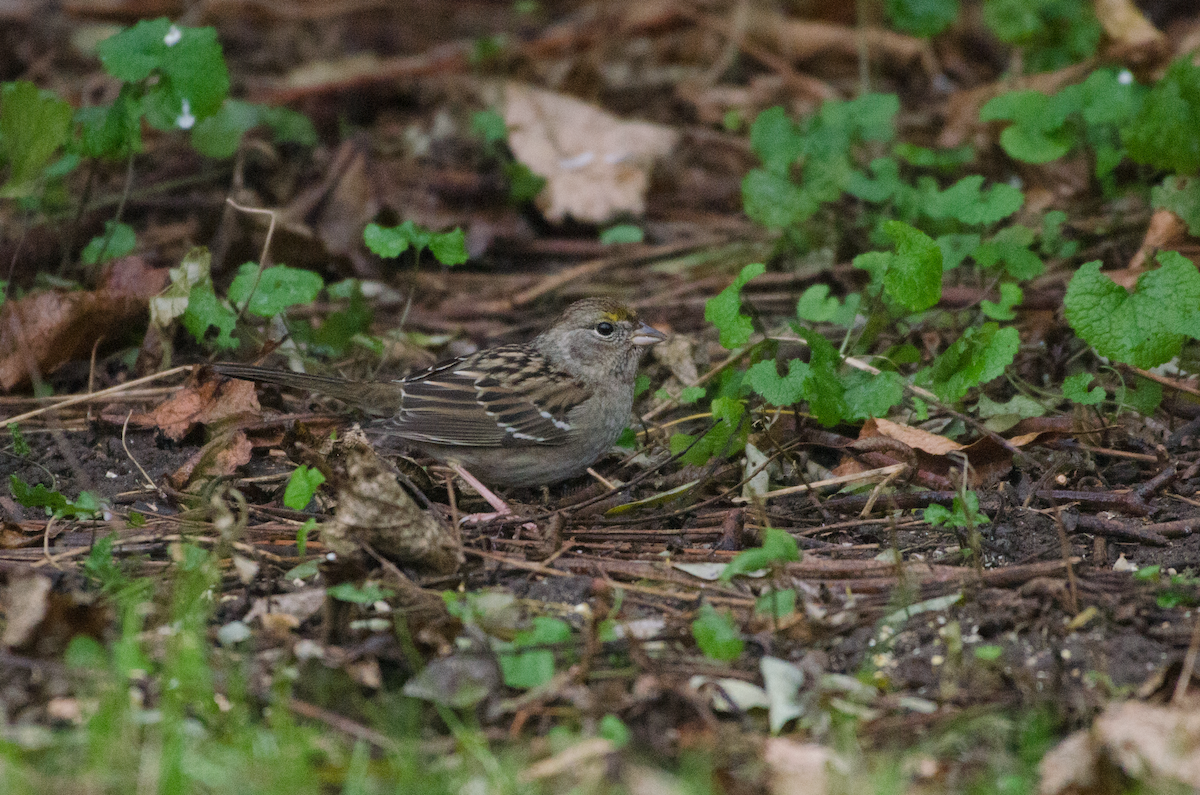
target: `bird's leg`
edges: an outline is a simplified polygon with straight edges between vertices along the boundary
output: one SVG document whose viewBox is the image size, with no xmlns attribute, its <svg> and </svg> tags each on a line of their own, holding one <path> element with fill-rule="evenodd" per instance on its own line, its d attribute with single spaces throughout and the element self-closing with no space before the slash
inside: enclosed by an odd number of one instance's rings
<svg viewBox="0 0 1200 795">
<path fill-rule="evenodd" d="M 452 462 L 448 462 L 448 466 L 465 482 L 495 509 L 495 513 L 485 513 L 464 515 L 458 522 L 462 523 L 483 523 L 495 519 L 513 516 L 514 512 L 502 499 L 459 464 Z M 537 527 L 535 523 L 529 522 L 521 527 L 536 533 Z"/>
</svg>

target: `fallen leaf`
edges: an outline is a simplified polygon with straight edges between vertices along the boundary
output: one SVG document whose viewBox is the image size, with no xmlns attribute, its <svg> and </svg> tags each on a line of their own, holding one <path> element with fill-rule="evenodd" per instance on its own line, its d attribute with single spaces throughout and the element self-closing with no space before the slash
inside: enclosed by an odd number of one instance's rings
<svg viewBox="0 0 1200 795">
<path fill-rule="evenodd" d="M 53 372 L 68 361 L 87 356 L 98 340 L 117 341 L 114 328 L 122 332 L 132 324 L 140 324 L 146 314 L 149 299 L 167 284 L 166 269 L 151 268 L 141 257 L 131 256 L 113 262 L 105 272 L 98 287 L 93 291 L 40 290 L 0 306 L 0 386 L 7 391 L 27 383 L 34 371 L 43 376 Z"/>
<path fill-rule="evenodd" d="M 672 128 L 650 123 L 623 121 L 600 108 L 571 97 L 515 83 L 507 83 L 503 93 L 503 113 L 509 134 L 509 144 L 516 158 L 548 182 L 536 202 L 547 219 L 558 224 L 570 217 L 585 223 L 602 223 L 621 213 L 640 217 L 644 213 L 650 173 L 655 160 L 671 152 L 680 137 Z"/>
<path fill-rule="evenodd" d="M 130 424 L 142 427 L 156 427 L 166 436 L 175 441 L 181 440 L 197 424 L 212 424 L 238 417 L 257 417 L 261 411 L 253 383 L 248 381 L 217 378 L 209 371 L 202 371 L 193 381 L 181 387 L 175 395 L 162 403 L 149 413 L 131 415 Z"/>
</svg>

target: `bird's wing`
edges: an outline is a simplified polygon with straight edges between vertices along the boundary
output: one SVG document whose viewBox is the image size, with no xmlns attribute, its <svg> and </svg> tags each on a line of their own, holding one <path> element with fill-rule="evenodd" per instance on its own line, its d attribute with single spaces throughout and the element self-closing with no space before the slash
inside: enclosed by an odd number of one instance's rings
<svg viewBox="0 0 1200 795">
<path fill-rule="evenodd" d="M 563 444 L 572 428 L 568 413 L 588 397 L 588 391 L 574 378 L 553 368 L 541 357 L 517 346 L 505 346 L 441 365 L 398 382 L 403 392 L 400 412 L 377 426 L 385 433 L 420 443 L 460 446 L 497 447 Z"/>
</svg>

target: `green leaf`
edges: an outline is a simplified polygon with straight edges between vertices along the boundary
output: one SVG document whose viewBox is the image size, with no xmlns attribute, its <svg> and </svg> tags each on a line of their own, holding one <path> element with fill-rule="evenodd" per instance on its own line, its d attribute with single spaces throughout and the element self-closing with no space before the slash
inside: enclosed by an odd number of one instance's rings
<svg viewBox="0 0 1200 795">
<path fill-rule="evenodd" d="M 800 560 L 800 554 L 796 540 L 786 531 L 768 527 L 763 529 L 763 541 L 760 547 L 742 551 L 731 560 L 720 576 L 720 581 L 729 582 L 733 577 L 760 570 L 774 565 Z"/>
<path fill-rule="evenodd" d="M 986 225 L 995 223 L 1013 214 L 1023 205 L 1024 196 L 1020 190 L 1007 184 L 996 184 L 985 190 L 983 186 L 984 177 L 980 175 L 970 175 L 959 180 L 944 191 L 931 191 L 922 208 L 925 214 L 934 219 L 952 218 L 970 225 Z"/>
<path fill-rule="evenodd" d="M 934 526 L 948 526 L 964 528 L 990 523 L 990 518 L 979 510 L 978 495 L 973 491 L 969 490 L 961 497 L 956 495 L 953 500 L 952 508 L 948 509 L 940 505 L 929 505 L 924 512 L 924 518 L 926 522 Z"/>
<path fill-rule="evenodd" d="M 44 169 L 54 154 L 66 141 L 72 114 L 71 106 L 51 92 L 39 90 L 34 84 L 24 81 L 4 83 L 0 91 L 0 161 L 9 163 L 9 178 L 0 188 L 0 198 L 24 198 L 35 194 Z"/>
<path fill-rule="evenodd" d="M 1200 171 L 1200 138 L 1195 133 L 1200 127 L 1200 68 L 1193 65 L 1187 55 L 1174 62 L 1160 81 L 1152 87 L 1134 119 L 1123 131 L 1123 139 L 1131 158 L 1137 162 L 1191 177 Z"/>
<path fill-rule="evenodd" d="M 502 115 L 493 109 L 486 109 L 472 113 L 470 126 L 472 133 L 482 138 L 485 143 L 490 144 L 500 143 L 507 139 L 507 128 L 506 123 Z"/>
<path fill-rule="evenodd" d="M 742 182 L 742 198 L 744 211 L 750 219 L 768 228 L 784 228 L 803 221 L 815 213 L 821 204 L 819 198 L 802 190 L 785 175 L 780 175 L 764 169 L 753 169 L 747 173 Z"/>
<path fill-rule="evenodd" d="M 977 249 L 981 241 L 980 235 L 972 233 L 944 234 L 936 239 L 936 241 L 943 254 L 943 272 L 956 268 L 960 264 Z"/>
<path fill-rule="evenodd" d="M 848 412 L 843 398 L 844 388 L 837 374 L 841 361 L 836 349 L 820 334 L 809 332 L 806 337 L 812 354 L 808 363 L 793 359 L 788 362 L 788 374 L 778 376 L 775 362 L 771 360 L 760 362 L 748 369 L 746 376 L 747 383 L 770 404 L 785 406 L 804 400 L 808 401 L 810 410 L 816 419 L 824 425 L 831 426 L 843 420 Z"/>
<path fill-rule="evenodd" d="M 726 397 L 716 397 L 711 404 L 711 409 L 714 419 L 720 421 L 680 459 L 682 464 L 701 466 L 705 464 L 715 455 L 728 455 L 743 448 L 749 429 L 742 421 L 746 408 L 739 399 Z M 691 445 L 696 438 L 688 434 L 676 434 L 671 437 L 669 444 L 672 455 L 678 454 Z"/>
<path fill-rule="evenodd" d="M 318 487 L 325 482 L 325 476 L 318 470 L 301 464 L 293 472 L 288 481 L 283 499 L 284 505 L 293 510 L 300 511 L 304 509 L 312 499 Z"/>
<path fill-rule="evenodd" d="M 749 281 L 765 272 L 765 265 L 761 263 L 754 263 L 744 266 L 732 284 L 706 302 L 705 311 L 705 320 L 714 324 L 718 328 L 721 345 L 728 349 L 734 349 L 747 343 L 753 332 L 753 323 L 749 317 L 741 313 L 741 290 Z"/>
<path fill-rule="evenodd" d="M 164 17 L 154 20 L 145 20 L 101 42 L 96 51 L 108 73 L 128 83 L 144 82 L 153 75 L 159 76 L 146 92 L 145 107 L 148 121 L 158 129 L 167 130 L 174 128 L 190 129 L 196 123 L 219 111 L 229 92 L 228 70 L 213 27 L 193 28 L 174 25 Z"/>
<path fill-rule="evenodd" d="M 360 586 L 350 582 L 344 582 L 328 588 L 327 593 L 331 598 L 350 603 L 368 605 L 376 602 L 385 600 L 395 595 L 394 591 L 368 582 Z"/>
<path fill-rule="evenodd" d="M 890 261 L 883 279 L 884 289 L 893 301 L 911 311 L 922 311 L 936 305 L 941 296 L 942 266 L 942 253 L 937 244 L 927 235 L 913 227 L 898 221 L 886 221 L 882 226 L 884 232 L 892 239 L 896 246 L 895 257 Z"/>
<path fill-rule="evenodd" d="M 1079 405 L 1097 405 L 1105 399 L 1106 393 L 1104 389 L 1098 386 L 1088 391 L 1088 387 L 1094 379 L 1094 374 L 1083 372 L 1065 378 L 1063 382 L 1063 393 L 1064 397 Z"/>
<path fill-rule="evenodd" d="M 8 426 L 13 446 L 13 454 L 22 458 L 30 455 L 31 449 L 27 441 L 16 424 L 9 424 Z"/>
<path fill-rule="evenodd" d="M 795 589 L 790 588 L 779 590 L 773 589 L 755 599 L 755 614 L 761 616 L 769 616 L 778 619 L 786 618 L 796 612 L 797 593 Z"/>
<path fill-rule="evenodd" d="M 1178 354 L 1186 337 L 1200 337 L 1200 274 L 1191 262 L 1176 252 L 1161 252 L 1158 257 L 1160 268 L 1141 275 L 1132 295 L 1101 273 L 1099 260 L 1082 265 L 1069 283 L 1064 300 L 1066 318 L 1076 333 L 1102 355 L 1141 368 L 1157 366 Z"/>
<path fill-rule="evenodd" d="M 278 265 L 267 268 L 259 274 L 259 267 L 251 261 L 241 266 L 228 291 L 228 299 L 237 305 L 249 303 L 245 310 L 260 317 L 272 317 L 295 305 L 311 303 L 324 286 L 323 279 L 317 274 L 310 271 Z"/>
<path fill-rule="evenodd" d="M 141 127 L 142 107 L 135 88 L 128 84 L 124 84 L 112 105 L 80 108 L 75 114 L 75 122 L 80 125 L 82 151 L 85 156 L 110 160 L 123 160 L 142 150 Z"/>
<path fill-rule="evenodd" d="M 1023 291 L 1017 284 L 1005 282 L 999 285 L 1001 301 L 997 303 L 985 299 L 981 303 L 981 310 L 985 316 L 993 320 L 1004 321 L 1012 320 L 1017 316 L 1013 308 L 1023 301 Z"/>
<path fill-rule="evenodd" d="M 775 106 L 761 112 L 756 118 L 750 130 L 750 146 L 762 161 L 766 170 L 773 175 L 786 177 L 791 167 L 805 151 L 805 139 L 802 131 L 788 116 L 787 112 L 782 106 Z"/>
<path fill-rule="evenodd" d="M 728 616 L 715 610 L 711 604 L 705 602 L 700 605 L 698 618 L 693 621 L 691 625 L 693 636 L 698 646 L 705 655 L 715 660 L 732 661 L 740 657 L 744 647 L 744 642 Z"/>
<path fill-rule="evenodd" d="M 216 297 L 211 284 L 206 282 L 192 286 L 188 297 L 186 310 L 181 317 L 181 323 L 198 342 L 211 345 L 219 349 L 227 349 L 236 348 L 239 342 L 231 335 L 236 326 L 237 314 Z M 215 336 L 209 337 L 209 328 L 215 328 L 217 332 Z"/>
<path fill-rule="evenodd" d="M 999 231 L 988 240 L 980 244 L 972 254 L 977 263 L 986 268 L 990 268 L 999 263 L 1004 263 L 1006 272 L 1015 279 L 1025 281 L 1040 275 L 1044 270 L 1044 263 L 1030 248 L 1036 239 L 1033 230 L 1019 224 L 1014 224 Z"/>
<path fill-rule="evenodd" d="M 833 319 L 841 307 L 841 302 L 835 297 L 829 297 L 830 285 L 822 283 L 817 283 L 806 289 L 797 302 L 796 313 L 799 319 L 810 322 L 827 322 Z"/>
<path fill-rule="evenodd" d="M 1134 387 L 1123 387 L 1117 390 L 1115 398 L 1119 404 L 1129 406 L 1144 416 L 1152 416 L 1161 403 L 1163 395 L 1163 388 L 1158 382 L 1138 376 L 1134 380 Z"/>
<path fill-rule="evenodd" d="M 981 109 L 980 119 L 984 121 L 1009 120 L 1014 123 L 1002 130 L 1000 141 L 1002 148 L 1015 159 L 1031 163 L 1045 163 L 1058 159 L 1070 151 L 1075 141 L 1072 131 L 1064 125 L 1072 108 L 1069 103 L 1062 101 L 1054 102 L 1045 94 L 1032 90 L 1022 90 L 1005 93 L 991 100 Z"/>
<path fill-rule="evenodd" d="M 80 257 L 84 265 L 98 265 L 125 256 L 134 250 L 136 246 L 136 234 L 133 228 L 127 224 L 110 220 L 105 223 L 105 234 L 93 238 L 82 251 Z"/>
<path fill-rule="evenodd" d="M 886 416 L 892 407 L 899 404 L 904 398 L 904 380 L 897 372 L 885 371 L 875 375 L 858 370 L 852 370 L 842 378 L 845 388 L 843 399 L 845 406 L 843 419 L 850 422 Z"/>
<path fill-rule="evenodd" d="M 310 119 L 302 113 L 283 107 L 270 107 L 256 104 L 261 122 L 270 128 L 277 142 L 287 144 L 294 144 L 311 147 L 319 144 L 319 137 Z"/>
<path fill-rule="evenodd" d="M 885 9 L 888 17 L 898 30 L 920 37 L 931 37 L 945 30 L 958 16 L 960 9 L 958 0 L 886 0 Z"/>
<path fill-rule="evenodd" d="M 259 125 L 261 121 L 259 106 L 239 100 L 227 99 L 216 113 L 196 123 L 191 133 L 191 143 L 198 152 L 213 159 L 225 159 L 235 154 L 244 134 Z"/>
<path fill-rule="evenodd" d="M 644 232 L 640 227 L 630 224 L 623 224 L 610 227 L 602 231 L 600 235 L 600 242 L 604 245 L 639 243 L 644 242 Z"/>
<path fill-rule="evenodd" d="M 446 232 L 433 234 L 430 241 L 429 247 L 436 260 L 443 265 L 450 266 L 462 264 L 468 262 L 468 255 L 465 245 L 465 235 L 460 227 Z"/>
<path fill-rule="evenodd" d="M 1153 188 L 1151 192 L 1151 204 L 1157 209 L 1166 209 L 1173 213 L 1186 223 L 1190 234 L 1194 236 L 1200 236 L 1200 179 L 1193 177 L 1178 177 L 1168 176 L 1161 185 Z"/>
<path fill-rule="evenodd" d="M 1009 327 L 1001 329 L 996 323 L 986 323 L 980 326 L 971 327 L 928 367 L 918 373 L 915 380 L 920 384 L 930 387 L 942 401 L 955 402 L 962 398 L 972 387 L 985 384 L 1003 373 L 1006 366 L 1012 362 L 1019 347 L 1019 335 L 1016 328 Z"/>
<path fill-rule="evenodd" d="M 570 642 L 572 633 L 570 625 L 559 619 L 543 616 L 537 616 L 532 619 L 533 629 L 517 633 L 511 644 L 497 645 L 498 658 L 505 684 L 513 688 L 528 689 L 542 685 L 552 680 L 555 670 L 555 657 L 553 649 L 544 648 L 528 649 L 533 646 L 557 646 Z"/>
<path fill-rule="evenodd" d="M 80 518 L 90 518 L 100 510 L 100 504 L 90 492 L 83 491 L 73 503 L 59 492 L 47 489 L 45 485 L 39 483 L 32 487 L 27 484 L 16 474 L 12 473 L 9 480 L 11 493 L 16 501 L 24 507 L 31 508 L 40 507 L 46 509 L 47 513 L 58 517 L 69 516 Z"/>
<path fill-rule="evenodd" d="M 435 233 L 408 220 L 396 226 L 388 228 L 374 223 L 368 224 L 363 233 L 364 241 L 370 250 L 379 256 L 387 258 L 395 258 L 411 247 L 415 250 L 417 257 L 424 249 L 430 249 L 439 262 L 445 265 L 461 264 L 467 261 L 467 254 L 465 248 L 465 238 L 462 230 L 457 228 L 445 233 Z"/>
</svg>

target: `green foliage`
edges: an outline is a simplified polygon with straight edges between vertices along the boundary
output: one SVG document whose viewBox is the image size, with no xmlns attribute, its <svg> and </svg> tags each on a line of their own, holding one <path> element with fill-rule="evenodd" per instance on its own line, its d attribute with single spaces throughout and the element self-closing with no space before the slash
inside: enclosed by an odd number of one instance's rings
<svg viewBox="0 0 1200 795">
<path fill-rule="evenodd" d="M 981 325 L 967 328 L 960 337 L 928 367 L 917 373 L 914 379 L 917 384 L 930 388 L 941 400 L 952 403 L 961 399 L 973 387 L 985 384 L 1002 374 L 1005 368 L 1012 363 L 1019 346 L 1019 333 L 1014 327 L 1001 328 L 995 323 L 989 322 Z"/>
<path fill-rule="evenodd" d="M 985 0 L 983 7 L 985 21 L 999 39 L 1011 45 L 1022 48 L 1027 68 L 1035 72 L 1052 70 L 1083 60 L 1095 54 L 1101 38 L 1102 29 L 1089 3 L 1084 0 Z"/>
<path fill-rule="evenodd" d="M 874 376 L 856 371 L 839 375 L 840 358 L 837 352 L 823 336 L 810 331 L 807 336 L 811 352 L 810 362 L 793 359 L 789 361 L 787 375 L 779 376 L 774 360 L 761 361 L 749 368 L 746 379 L 751 388 L 772 405 L 786 406 L 807 400 L 811 414 L 823 425 L 832 426 L 844 421 L 852 421 L 883 415 L 903 398 L 903 382 L 897 373 L 887 372 Z"/>
<path fill-rule="evenodd" d="M 318 142 L 317 134 L 308 118 L 301 114 L 286 108 L 274 108 L 228 98 L 216 113 L 198 122 L 192 132 L 191 142 L 199 153 L 215 159 L 224 159 L 234 155 L 244 135 L 253 129 L 264 126 L 273 132 L 275 140 L 281 143 L 291 143 L 306 146 L 315 146 Z"/>
<path fill-rule="evenodd" d="M 720 342 L 726 349 L 734 349 L 747 343 L 753 332 L 753 324 L 750 318 L 741 312 L 741 290 L 749 281 L 765 272 L 765 265 L 761 263 L 754 263 L 744 266 L 739 274 L 731 284 L 715 296 L 707 301 L 705 307 L 705 319 L 717 326 L 720 336 Z"/>
<path fill-rule="evenodd" d="M 212 115 L 219 110 L 229 92 L 229 76 L 214 28 L 182 28 L 163 18 L 144 20 L 102 42 L 97 49 L 100 60 L 109 74 L 127 83 L 149 83 L 142 99 L 148 122 L 157 129 L 168 130 L 173 128 L 190 129 L 196 122 Z"/>
<path fill-rule="evenodd" d="M 1200 275 L 1193 264 L 1177 252 L 1163 252 L 1157 257 L 1161 267 L 1141 275 L 1132 294 L 1100 273 L 1100 261 L 1089 262 L 1080 267 L 1069 284 L 1064 300 L 1066 318 L 1076 333 L 1103 356 L 1141 368 L 1157 366 L 1178 354 L 1185 339 L 1200 336 Z"/>
<path fill-rule="evenodd" d="M 1014 224 L 1000 230 L 993 236 L 979 244 L 972 253 L 972 257 L 981 267 L 991 268 L 1001 264 L 1009 276 L 1020 281 L 1025 281 L 1035 278 L 1043 273 L 1045 268 L 1043 261 L 1032 249 L 1035 239 L 1035 233 L 1029 228 L 1019 224 Z"/>
<path fill-rule="evenodd" d="M 329 588 L 326 593 L 332 598 L 353 604 L 368 605 L 388 599 L 395 595 L 394 591 L 379 586 L 371 582 L 366 582 L 360 585 L 349 582 L 344 582 Z"/>
<path fill-rule="evenodd" d="M 900 106 L 895 95 L 867 94 L 854 100 L 825 102 L 818 113 L 799 124 L 793 123 L 781 107 L 770 108 L 759 115 L 751 129 L 751 146 L 763 162 L 763 167 L 750 171 L 742 181 L 743 208 L 750 218 L 770 228 L 782 228 L 799 223 L 810 217 L 825 203 L 838 200 L 853 176 L 852 149 L 858 143 L 869 141 L 889 141 L 894 135 L 892 120 Z M 792 179 L 792 169 L 799 162 L 801 171 L 798 182 Z"/>
<path fill-rule="evenodd" d="M 683 433 L 678 433 L 671 436 L 669 443 L 672 454 L 678 454 L 691 447 L 680 459 L 681 463 L 688 465 L 703 466 L 714 456 L 725 456 L 743 449 L 748 433 L 748 428 L 744 422 L 745 406 L 741 400 L 733 397 L 715 397 L 711 404 L 711 412 L 717 423 L 709 432 L 697 441 L 695 436 Z"/>
<path fill-rule="evenodd" d="M 136 246 L 136 234 L 133 228 L 127 224 L 110 220 L 105 223 L 105 233 L 92 239 L 81 252 L 80 259 L 85 265 L 98 265 L 122 257 L 132 252 Z"/>
<path fill-rule="evenodd" d="M 76 500 L 71 501 L 58 491 L 47 489 L 45 485 L 39 483 L 32 487 L 27 484 L 16 474 L 12 473 L 9 478 L 11 495 L 21 506 L 29 508 L 43 507 L 47 514 L 57 517 L 93 518 L 101 509 L 101 505 L 94 495 L 86 491 L 81 492 Z"/>
<path fill-rule="evenodd" d="M 325 476 L 318 470 L 301 464 L 295 469 L 290 477 L 284 493 L 283 502 L 286 507 L 299 511 L 304 509 L 312 499 L 318 487 L 325 482 Z"/>
<path fill-rule="evenodd" d="M 460 228 L 441 233 L 435 233 L 409 220 L 393 227 L 383 227 L 375 223 L 367 224 L 363 234 L 364 242 L 373 253 L 385 258 L 396 258 L 409 249 L 413 248 L 414 260 L 418 260 L 421 252 L 428 249 L 441 264 L 451 266 L 465 263 L 468 257 L 465 247 L 465 236 Z"/>
<path fill-rule="evenodd" d="M 644 241 L 644 232 L 640 227 L 630 224 L 622 224 L 607 228 L 600 233 L 600 242 L 605 245 L 628 243 L 640 243 Z"/>
<path fill-rule="evenodd" d="M 796 539 L 784 530 L 768 527 L 763 529 L 763 538 L 761 547 L 741 551 L 726 567 L 720 576 L 721 581 L 728 582 L 737 576 L 801 559 Z"/>
<path fill-rule="evenodd" d="M 1009 282 L 999 284 L 1000 296 L 1001 300 L 997 303 L 986 299 L 980 302 L 981 312 L 990 319 L 1000 321 L 1009 321 L 1015 319 L 1016 315 L 1014 308 L 1023 301 L 1023 290 L 1016 284 Z"/>
<path fill-rule="evenodd" d="M 932 526 L 947 526 L 957 528 L 973 528 L 990 522 L 990 518 L 979 510 L 978 495 L 973 491 L 968 490 L 961 495 L 956 495 L 953 500 L 952 506 L 949 510 L 944 506 L 936 504 L 929 505 L 924 511 L 924 520 Z"/>
<path fill-rule="evenodd" d="M 9 424 L 8 427 L 13 446 L 13 454 L 20 458 L 24 458 L 30 454 L 31 449 L 27 441 L 16 424 Z"/>
<path fill-rule="evenodd" d="M 881 228 L 894 243 L 897 249 L 894 254 L 884 253 L 879 258 L 869 258 L 872 262 L 872 273 L 882 285 L 885 295 L 896 304 L 909 311 L 922 311 L 935 305 L 941 299 L 942 251 L 929 236 L 911 226 L 898 221 L 886 221 Z"/>
<path fill-rule="evenodd" d="M 1151 192 L 1151 203 L 1157 209 L 1167 209 L 1186 223 L 1190 234 L 1194 236 L 1200 236 L 1200 178 L 1168 176 L 1161 185 L 1153 188 Z"/>
<path fill-rule="evenodd" d="M 797 592 L 794 588 L 782 589 L 772 589 L 755 599 L 755 615 L 766 616 L 776 619 L 786 618 L 796 612 Z"/>
<path fill-rule="evenodd" d="M 1193 176 L 1200 173 L 1200 142 L 1195 133 L 1200 127 L 1200 68 L 1192 64 L 1190 58 L 1185 56 L 1174 62 L 1160 81 L 1154 85 L 1131 123 L 1125 128 L 1123 138 L 1131 158 L 1137 162 L 1186 176 Z"/>
<path fill-rule="evenodd" d="M 920 37 L 930 37 L 938 34 L 951 25 L 958 16 L 960 9 L 959 0 L 886 0 L 885 10 L 893 25 L 899 30 Z"/>
<path fill-rule="evenodd" d="M 1010 91 L 991 100 L 981 109 L 981 121 L 1012 121 L 1000 135 L 1000 144 L 1013 159 L 1033 163 L 1050 162 L 1082 147 L 1089 147 L 1094 157 L 1094 173 L 1106 188 L 1111 188 L 1111 173 L 1127 153 L 1121 142 L 1121 131 L 1129 125 L 1144 103 L 1146 89 L 1135 82 L 1128 70 L 1100 69 L 1093 72 L 1081 83 L 1069 85 L 1052 96 L 1031 90 Z"/>
<path fill-rule="evenodd" d="M 186 309 L 181 318 L 182 325 L 200 343 L 210 345 L 217 349 L 232 349 L 238 347 L 238 341 L 232 335 L 237 323 L 237 314 L 217 297 L 210 281 L 198 284 L 191 288 L 186 300 Z M 215 329 L 216 335 L 210 334 L 210 329 Z"/>
<path fill-rule="evenodd" d="M 496 649 L 505 684 L 513 688 L 527 689 L 543 685 L 553 678 L 555 670 L 555 649 L 546 647 L 560 646 L 570 642 L 572 634 L 571 626 L 560 619 L 544 616 L 537 616 L 532 619 L 532 629 L 518 632 L 511 643 L 497 643 Z"/>
<path fill-rule="evenodd" d="M 50 92 L 41 90 L 31 83 L 20 81 L 12 83 L 4 83 L 0 89 L 0 166 L 8 166 L 8 178 L 0 187 L 0 198 L 30 198 L 39 194 L 45 177 L 45 170 L 51 159 L 65 143 L 72 113 L 70 106 Z"/>
<path fill-rule="evenodd" d="M 699 648 L 708 658 L 724 661 L 732 661 L 740 657 L 745 645 L 730 617 L 726 613 L 718 612 L 708 601 L 700 605 L 698 616 L 691 624 L 692 634 Z"/>
<path fill-rule="evenodd" d="M 227 293 L 229 300 L 236 305 L 245 307 L 245 311 L 263 318 L 273 317 L 292 306 L 311 303 L 324 286 L 322 278 L 313 272 L 281 265 L 273 266 L 260 271 L 259 266 L 251 261 L 241 266 Z"/>
<path fill-rule="evenodd" d="M 1063 382 L 1063 396 L 1075 403 L 1082 405 L 1097 405 L 1105 399 L 1106 393 L 1104 389 L 1098 386 L 1088 390 L 1089 386 L 1094 379 L 1094 374 L 1083 372 L 1065 378 Z"/>
</svg>

